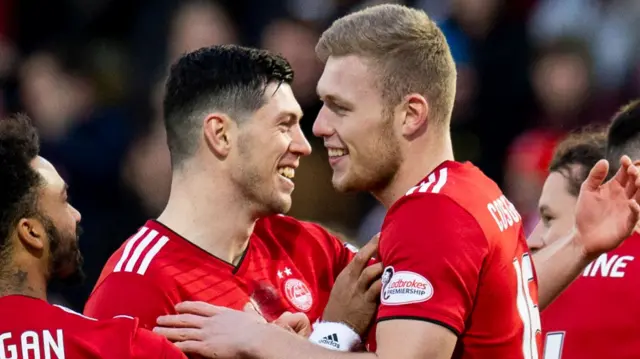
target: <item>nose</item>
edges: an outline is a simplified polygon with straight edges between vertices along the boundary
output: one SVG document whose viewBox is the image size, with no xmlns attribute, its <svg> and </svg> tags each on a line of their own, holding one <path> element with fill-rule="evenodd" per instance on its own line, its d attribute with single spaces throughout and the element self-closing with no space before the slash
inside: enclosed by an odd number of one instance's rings
<svg viewBox="0 0 640 359">
<path fill-rule="evenodd" d="M 324 105 L 319 112 L 314 122 L 312 130 L 314 135 L 321 138 L 326 137 L 330 137 L 335 133 L 335 129 L 330 125 L 329 120 L 330 115 L 327 109 Z"/>
<path fill-rule="evenodd" d="M 546 228 L 541 220 L 540 220 L 535 227 L 527 239 L 527 243 L 531 251 L 535 252 L 541 249 L 545 246 L 544 237 L 546 233 Z"/>
<path fill-rule="evenodd" d="M 292 141 L 290 145 L 290 151 L 300 156 L 307 156 L 311 154 L 312 150 L 311 146 L 304 134 L 300 126 L 296 126 L 293 132 L 292 137 Z"/>
<path fill-rule="evenodd" d="M 72 215 L 77 223 L 79 223 L 80 222 L 82 217 L 81 214 L 75 207 L 71 206 Z"/>
</svg>

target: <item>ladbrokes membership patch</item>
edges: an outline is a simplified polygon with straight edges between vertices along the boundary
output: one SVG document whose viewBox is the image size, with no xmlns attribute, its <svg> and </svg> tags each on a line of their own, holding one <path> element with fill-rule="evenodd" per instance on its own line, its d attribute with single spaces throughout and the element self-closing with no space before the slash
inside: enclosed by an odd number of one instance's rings
<svg viewBox="0 0 640 359">
<path fill-rule="evenodd" d="M 433 296 L 434 290 L 432 284 L 423 276 L 414 272 L 408 271 L 400 271 L 396 272 L 392 266 L 385 267 L 382 277 L 382 283 L 383 287 L 381 293 L 381 303 L 387 305 L 399 305 L 423 302 L 428 300 Z"/>
</svg>

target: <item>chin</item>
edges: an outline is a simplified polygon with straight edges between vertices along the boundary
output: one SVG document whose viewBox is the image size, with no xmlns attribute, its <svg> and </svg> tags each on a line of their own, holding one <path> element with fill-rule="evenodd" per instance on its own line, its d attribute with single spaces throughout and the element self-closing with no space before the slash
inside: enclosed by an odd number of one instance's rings
<svg viewBox="0 0 640 359">
<path fill-rule="evenodd" d="M 332 180 L 332 184 L 335 190 L 342 193 L 346 193 L 363 191 L 367 191 L 369 189 L 365 187 L 367 186 L 362 186 L 363 181 L 360 181 L 356 178 L 351 177 L 345 175 L 338 177 L 334 174 Z"/>
<path fill-rule="evenodd" d="M 276 197 L 278 198 L 273 198 L 270 203 L 265 203 L 265 211 L 267 215 L 276 214 L 285 214 L 289 212 L 292 206 L 292 200 L 290 195 L 286 195 L 283 194 Z"/>
</svg>

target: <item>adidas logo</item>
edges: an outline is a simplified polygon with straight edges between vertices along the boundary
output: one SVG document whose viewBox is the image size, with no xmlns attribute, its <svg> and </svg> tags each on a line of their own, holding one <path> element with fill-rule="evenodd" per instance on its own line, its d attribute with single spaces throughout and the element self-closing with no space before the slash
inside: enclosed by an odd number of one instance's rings
<svg viewBox="0 0 640 359">
<path fill-rule="evenodd" d="M 336 348 L 336 349 L 340 349 L 340 345 L 339 343 L 337 334 L 333 333 L 335 334 L 332 334 L 322 338 L 319 342 L 319 344 L 326 344 Z"/>
</svg>

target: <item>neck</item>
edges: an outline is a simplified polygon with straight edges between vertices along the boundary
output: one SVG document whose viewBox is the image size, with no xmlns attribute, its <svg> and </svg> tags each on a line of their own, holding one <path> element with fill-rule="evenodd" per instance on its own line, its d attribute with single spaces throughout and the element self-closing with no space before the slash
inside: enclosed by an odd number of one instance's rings
<svg viewBox="0 0 640 359">
<path fill-rule="evenodd" d="M 13 262 L 0 268 L 0 297 L 11 295 L 22 295 L 47 301 L 46 280 L 46 275 L 38 270 L 28 270 L 29 266 L 23 265 Z"/>
<path fill-rule="evenodd" d="M 412 187 L 414 186 L 443 162 L 449 160 L 454 160 L 452 145 L 449 133 L 442 134 L 439 132 L 430 134 L 420 141 L 416 141 L 408 147 L 401 165 L 396 174 L 388 186 L 378 191 L 371 193 L 388 209 Z"/>
<path fill-rule="evenodd" d="M 246 200 L 242 199 L 240 195 L 233 191 L 232 183 L 216 182 L 215 178 L 221 178 L 220 174 L 189 171 L 185 170 L 174 174 L 169 200 L 165 209 L 157 220 L 162 223 L 191 242 L 209 253 L 234 265 L 238 263 L 248 245 L 249 239 L 259 215 L 253 212 Z"/>
</svg>

